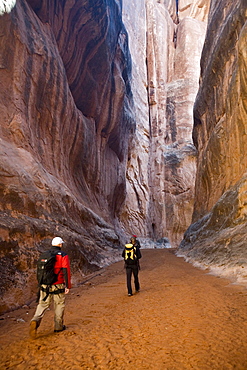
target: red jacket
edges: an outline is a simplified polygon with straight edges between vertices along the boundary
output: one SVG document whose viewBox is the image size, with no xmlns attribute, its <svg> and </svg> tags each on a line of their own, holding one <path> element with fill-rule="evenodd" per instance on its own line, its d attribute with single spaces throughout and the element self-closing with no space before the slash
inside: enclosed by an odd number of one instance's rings
<svg viewBox="0 0 247 370">
<path fill-rule="evenodd" d="M 51 249 L 53 249 L 57 252 L 56 256 L 56 260 L 54 268 L 54 273 L 58 274 L 58 278 L 56 282 L 52 285 L 61 284 L 65 284 L 65 287 L 70 289 L 71 287 L 71 280 L 70 263 L 68 255 L 58 247 L 54 247 Z"/>
</svg>

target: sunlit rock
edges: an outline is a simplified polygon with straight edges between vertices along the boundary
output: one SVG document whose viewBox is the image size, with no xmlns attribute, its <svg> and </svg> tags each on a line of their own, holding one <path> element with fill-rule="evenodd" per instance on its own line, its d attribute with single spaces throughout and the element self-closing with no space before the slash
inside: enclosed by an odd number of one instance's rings
<svg viewBox="0 0 247 370">
<path fill-rule="evenodd" d="M 207 21 L 210 5 L 210 0 L 178 0 L 178 6 L 179 18 L 180 22 L 183 18 L 189 17 L 194 18 L 200 21 Z"/>
<path fill-rule="evenodd" d="M 16 4 L 16 0 L 0 0 L 0 16 L 6 13 L 10 13 L 15 6 Z"/>
<path fill-rule="evenodd" d="M 247 163 L 246 150 L 246 133 L 247 111 L 246 103 L 247 87 L 246 82 L 247 78 L 246 45 L 247 40 L 246 3 L 240 0 L 233 3 L 212 2 L 208 28 L 201 63 L 202 71 L 200 81 L 200 87 L 195 104 L 194 113 L 195 117 L 193 135 L 195 143 L 199 153 L 195 192 L 195 201 L 193 217 L 193 223 L 187 231 L 180 247 L 182 253 L 192 260 L 231 276 L 240 279 L 246 274 L 244 270 L 247 264 L 246 245 L 246 167 Z"/>
<path fill-rule="evenodd" d="M 133 1 L 124 0 L 123 5 L 123 19 L 130 37 L 130 49 L 132 58 L 133 72 L 132 88 L 136 114 L 137 130 L 131 142 L 129 160 L 127 166 L 127 196 L 121 217 L 126 231 L 153 238 L 168 237 L 174 247 L 178 245 L 182 239 L 184 232 L 190 224 L 193 210 L 194 185 L 195 177 L 197 152 L 192 141 L 193 117 L 193 106 L 198 88 L 200 69 L 200 58 L 206 30 L 206 23 L 209 0 L 200 5 L 198 1 L 190 2 L 186 14 L 181 10 L 177 16 L 176 1 L 160 1 L 152 0 L 140 1 L 137 6 Z M 145 4 L 146 11 L 141 7 Z"/>
</svg>

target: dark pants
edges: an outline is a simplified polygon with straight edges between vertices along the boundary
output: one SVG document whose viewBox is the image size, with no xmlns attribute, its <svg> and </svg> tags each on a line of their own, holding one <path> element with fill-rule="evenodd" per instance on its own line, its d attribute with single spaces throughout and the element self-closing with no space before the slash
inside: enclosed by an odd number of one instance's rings
<svg viewBox="0 0 247 370">
<path fill-rule="evenodd" d="M 139 269 L 137 265 L 127 265 L 126 268 L 127 284 L 128 294 L 132 294 L 131 277 L 133 272 L 134 278 L 135 290 L 138 291 L 139 291 L 140 287 L 139 283 L 138 276 Z"/>
</svg>

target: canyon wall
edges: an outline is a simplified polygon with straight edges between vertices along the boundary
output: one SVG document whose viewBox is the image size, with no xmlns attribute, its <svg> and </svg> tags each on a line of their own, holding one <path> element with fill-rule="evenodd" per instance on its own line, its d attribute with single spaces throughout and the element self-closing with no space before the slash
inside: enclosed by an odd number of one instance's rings
<svg viewBox="0 0 247 370">
<path fill-rule="evenodd" d="M 179 253 L 192 261 L 206 267 L 210 267 L 213 271 L 233 277 L 239 281 L 246 280 L 247 274 L 247 265 L 246 240 L 247 226 L 246 221 L 247 213 L 246 200 L 247 178 L 246 168 L 247 164 L 246 148 L 247 96 L 247 55 L 246 51 L 247 37 L 247 6 L 246 1 L 238 0 L 234 2 L 226 0 L 217 1 L 212 0 L 208 26 L 204 48 L 202 53 L 200 87 L 194 109 L 194 125 L 193 134 L 194 142 L 198 150 L 198 165 L 195 189 L 195 202 L 193 216 L 193 224 L 189 227 L 181 244 Z"/>
<path fill-rule="evenodd" d="M 82 279 L 85 274 L 118 258 L 121 234 L 115 225 L 126 193 L 125 171 L 128 152 L 129 133 L 136 129 L 132 111 L 133 103 L 130 85 L 131 63 L 128 47 L 128 36 L 122 22 L 120 1 L 61 1 L 17 0 L 7 9 L 1 6 L 0 27 L 0 192 L 0 269 L 1 273 L 0 290 L 0 312 L 13 308 L 33 298 L 36 289 L 35 272 L 37 255 L 44 249 L 48 248 L 54 235 L 59 235 L 66 241 L 65 248 L 71 259 L 74 280 Z"/>
<path fill-rule="evenodd" d="M 127 195 L 121 218 L 127 232 L 150 237 L 156 239 L 167 237 L 173 247 L 177 247 L 181 241 L 184 233 L 191 221 L 193 209 L 194 188 L 197 152 L 192 141 L 193 117 L 193 106 L 198 88 L 200 69 L 200 58 L 205 36 L 210 1 L 180 1 L 176 11 L 176 1 L 143 0 L 138 2 L 123 0 L 123 20 L 129 35 L 129 42 L 133 68 L 132 90 L 134 99 L 137 130 L 132 140 L 131 154 L 127 164 Z"/>
<path fill-rule="evenodd" d="M 71 258 L 73 283 L 80 281 L 87 274 L 119 258 L 119 249 L 132 233 L 145 238 L 169 240 L 172 246 L 177 246 L 190 223 L 193 210 L 194 186 L 197 151 L 192 141 L 193 113 L 192 109 L 198 88 L 199 62 L 205 34 L 209 0 L 181 0 L 177 10 L 175 0 L 53 0 L 18 0 L 0 1 L 0 237 L 0 312 L 14 308 L 32 299 L 36 287 L 35 276 L 36 258 L 41 251 L 48 248 L 54 235 L 59 235 L 66 241 L 65 248 Z"/>
</svg>

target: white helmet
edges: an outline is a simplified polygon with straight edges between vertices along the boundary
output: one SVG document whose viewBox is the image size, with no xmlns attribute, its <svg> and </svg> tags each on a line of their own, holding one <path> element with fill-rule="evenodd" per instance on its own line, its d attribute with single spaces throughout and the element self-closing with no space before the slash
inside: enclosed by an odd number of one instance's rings
<svg viewBox="0 0 247 370">
<path fill-rule="evenodd" d="M 65 242 L 61 239 L 63 238 L 58 237 L 54 237 L 56 238 L 53 238 L 52 242 L 52 246 L 57 246 L 64 243 Z"/>
</svg>

